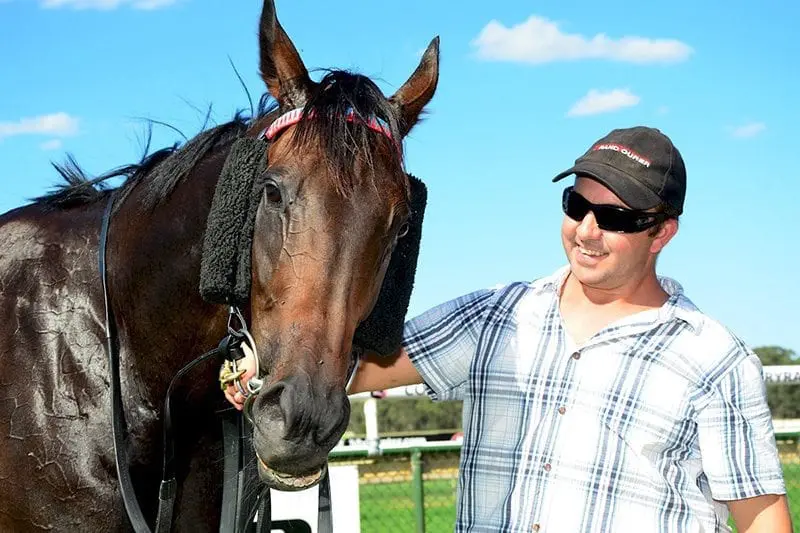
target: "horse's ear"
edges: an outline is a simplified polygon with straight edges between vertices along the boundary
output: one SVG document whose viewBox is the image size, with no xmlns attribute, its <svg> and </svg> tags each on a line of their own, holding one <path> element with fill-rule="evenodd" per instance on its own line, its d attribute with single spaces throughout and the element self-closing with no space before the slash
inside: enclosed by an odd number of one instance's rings
<svg viewBox="0 0 800 533">
<path fill-rule="evenodd" d="M 423 55 L 418 67 L 411 76 L 389 100 L 398 108 L 400 119 L 400 128 L 403 136 L 407 135 L 417 122 L 423 109 L 434 95 L 437 86 L 439 74 L 439 38 L 437 35 L 431 42 Z"/>
<path fill-rule="evenodd" d="M 260 73 L 270 92 L 282 108 L 295 108 L 302 107 L 308 99 L 313 83 L 310 78 L 307 70 L 297 50 L 277 19 L 273 0 L 265 0 L 263 4 L 259 28 L 260 58 Z"/>
</svg>

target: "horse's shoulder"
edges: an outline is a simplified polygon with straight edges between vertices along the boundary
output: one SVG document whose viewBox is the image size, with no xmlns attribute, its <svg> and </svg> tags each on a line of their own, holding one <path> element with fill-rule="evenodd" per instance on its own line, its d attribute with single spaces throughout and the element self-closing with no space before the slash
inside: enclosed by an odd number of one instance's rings
<svg viewBox="0 0 800 533">
<path fill-rule="evenodd" d="M 90 209 L 48 210 L 37 204 L 31 204 L 0 216 L 0 318 L 20 320 L 35 317 L 37 321 L 48 320 L 67 308 L 75 310 L 87 309 L 96 299 L 88 288 L 96 285 L 98 279 L 97 256 L 96 252 L 99 220 Z"/>
<path fill-rule="evenodd" d="M 72 250 L 96 245 L 100 220 L 96 209 L 82 207 L 73 209 L 49 209 L 41 204 L 31 204 L 10 211 L 0 216 L 0 265 L 16 261 L 47 257 L 52 260 L 52 252 L 57 249 Z"/>
</svg>

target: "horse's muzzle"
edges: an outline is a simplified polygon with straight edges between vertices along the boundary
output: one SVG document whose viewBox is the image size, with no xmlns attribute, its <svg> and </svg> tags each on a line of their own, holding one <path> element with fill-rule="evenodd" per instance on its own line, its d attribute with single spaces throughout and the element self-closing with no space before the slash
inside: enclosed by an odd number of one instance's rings
<svg viewBox="0 0 800 533">
<path fill-rule="evenodd" d="M 270 487 L 279 490 L 301 490 L 312 486 L 319 482 L 325 470 L 329 453 L 343 434 L 349 420 L 350 405 L 343 388 L 315 386 L 307 375 L 300 373 L 267 386 L 257 394 L 247 399 L 245 406 L 245 415 L 253 427 L 253 444 L 258 460 L 258 469 L 261 480 Z"/>
<path fill-rule="evenodd" d="M 324 466 L 314 473 L 304 476 L 299 476 L 281 473 L 270 468 L 258 456 L 258 471 L 260 480 L 271 489 L 283 491 L 297 491 L 304 490 L 318 484 L 326 470 L 327 466 Z"/>
</svg>

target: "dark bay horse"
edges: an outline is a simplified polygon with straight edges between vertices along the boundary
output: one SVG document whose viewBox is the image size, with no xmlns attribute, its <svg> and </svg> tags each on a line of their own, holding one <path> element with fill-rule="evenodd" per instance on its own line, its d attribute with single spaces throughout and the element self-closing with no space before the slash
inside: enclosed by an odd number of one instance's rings
<svg viewBox="0 0 800 533">
<path fill-rule="evenodd" d="M 259 25 L 260 71 L 275 108 L 246 122 L 242 117 L 204 132 L 180 147 L 162 150 L 133 165 L 90 181 L 75 167 L 60 167 L 68 182 L 59 190 L 0 217 L 0 531 L 118 532 L 128 528 L 117 482 L 110 422 L 109 371 L 105 351 L 103 290 L 97 264 L 100 226 L 109 195 L 116 195 L 108 235 L 107 264 L 110 305 L 116 318 L 121 387 L 130 443 L 131 474 L 146 517 L 154 522 L 161 461 L 162 402 L 171 377 L 187 362 L 216 345 L 226 332 L 228 308 L 203 301 L 198 292 L 203 239 L 215 189 L 232 144 L 238 139 L 257 136 L 289 111 L 303 110 L 268 143 L 264 190 L 257 203 L 253 233 L 250 298 L 245 313 L 267 378 L 252 407 L 253 440 L 263 481 L 276 489 L 317 478 L 349 419 L 349 405 L 344 389 L 354 331 L 375 305 L 392 251 L 409 217 L 409 177 L 404 173 L 402 141 L 434 93 L 438 79 L 438 38 L 432 42 L 412 76 L 388 99 L 368 77 L 332 70 L 318 82 L 312 81 L 296 49 L 276 19 L 272 0 L 265 0 Z M 217 380 L 218 365 L 203 368 L 181 387 L 175 411 L 178 487 L 174 522 L 176 531 L 218 531 L 222 485 L 222 447 L 217 416 L 224 404 Z M 105 189 L 100 182 L 114 175 L 127 178 L 117 190 Z"/>
</svg>

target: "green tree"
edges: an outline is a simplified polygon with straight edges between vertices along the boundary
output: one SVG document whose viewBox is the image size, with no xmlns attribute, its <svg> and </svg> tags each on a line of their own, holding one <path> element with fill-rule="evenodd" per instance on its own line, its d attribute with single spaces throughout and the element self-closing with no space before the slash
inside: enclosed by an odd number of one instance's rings
<svg viewBox="0 0 800 533">
<path fill-rule="evenodd" d="M 767 384 L 767 391 L 768 404 L 773 417 L 777 419 L 800 418 L 800 384 Z M 794 351 L 776 346 L 766 346 L 753 349 L 764 366 L 793 365 L 800 364 Z"/>
<path fill-rule="evenodd" d="M 424 396 L 420 398 L 410 398 L 378 400 L 377 407 L 378 430 L 380 434 L 395 433 L 429 432 L 434 433 L 440 430 L 460 430 L 462 426 L 462 401 L 434 402 Z M 348 432 L 357 435 L 365 435 L 365 426 L 363 410 L 363 400 L 352 400 L 351 405 L 351 414 Z"/>
</svg>

